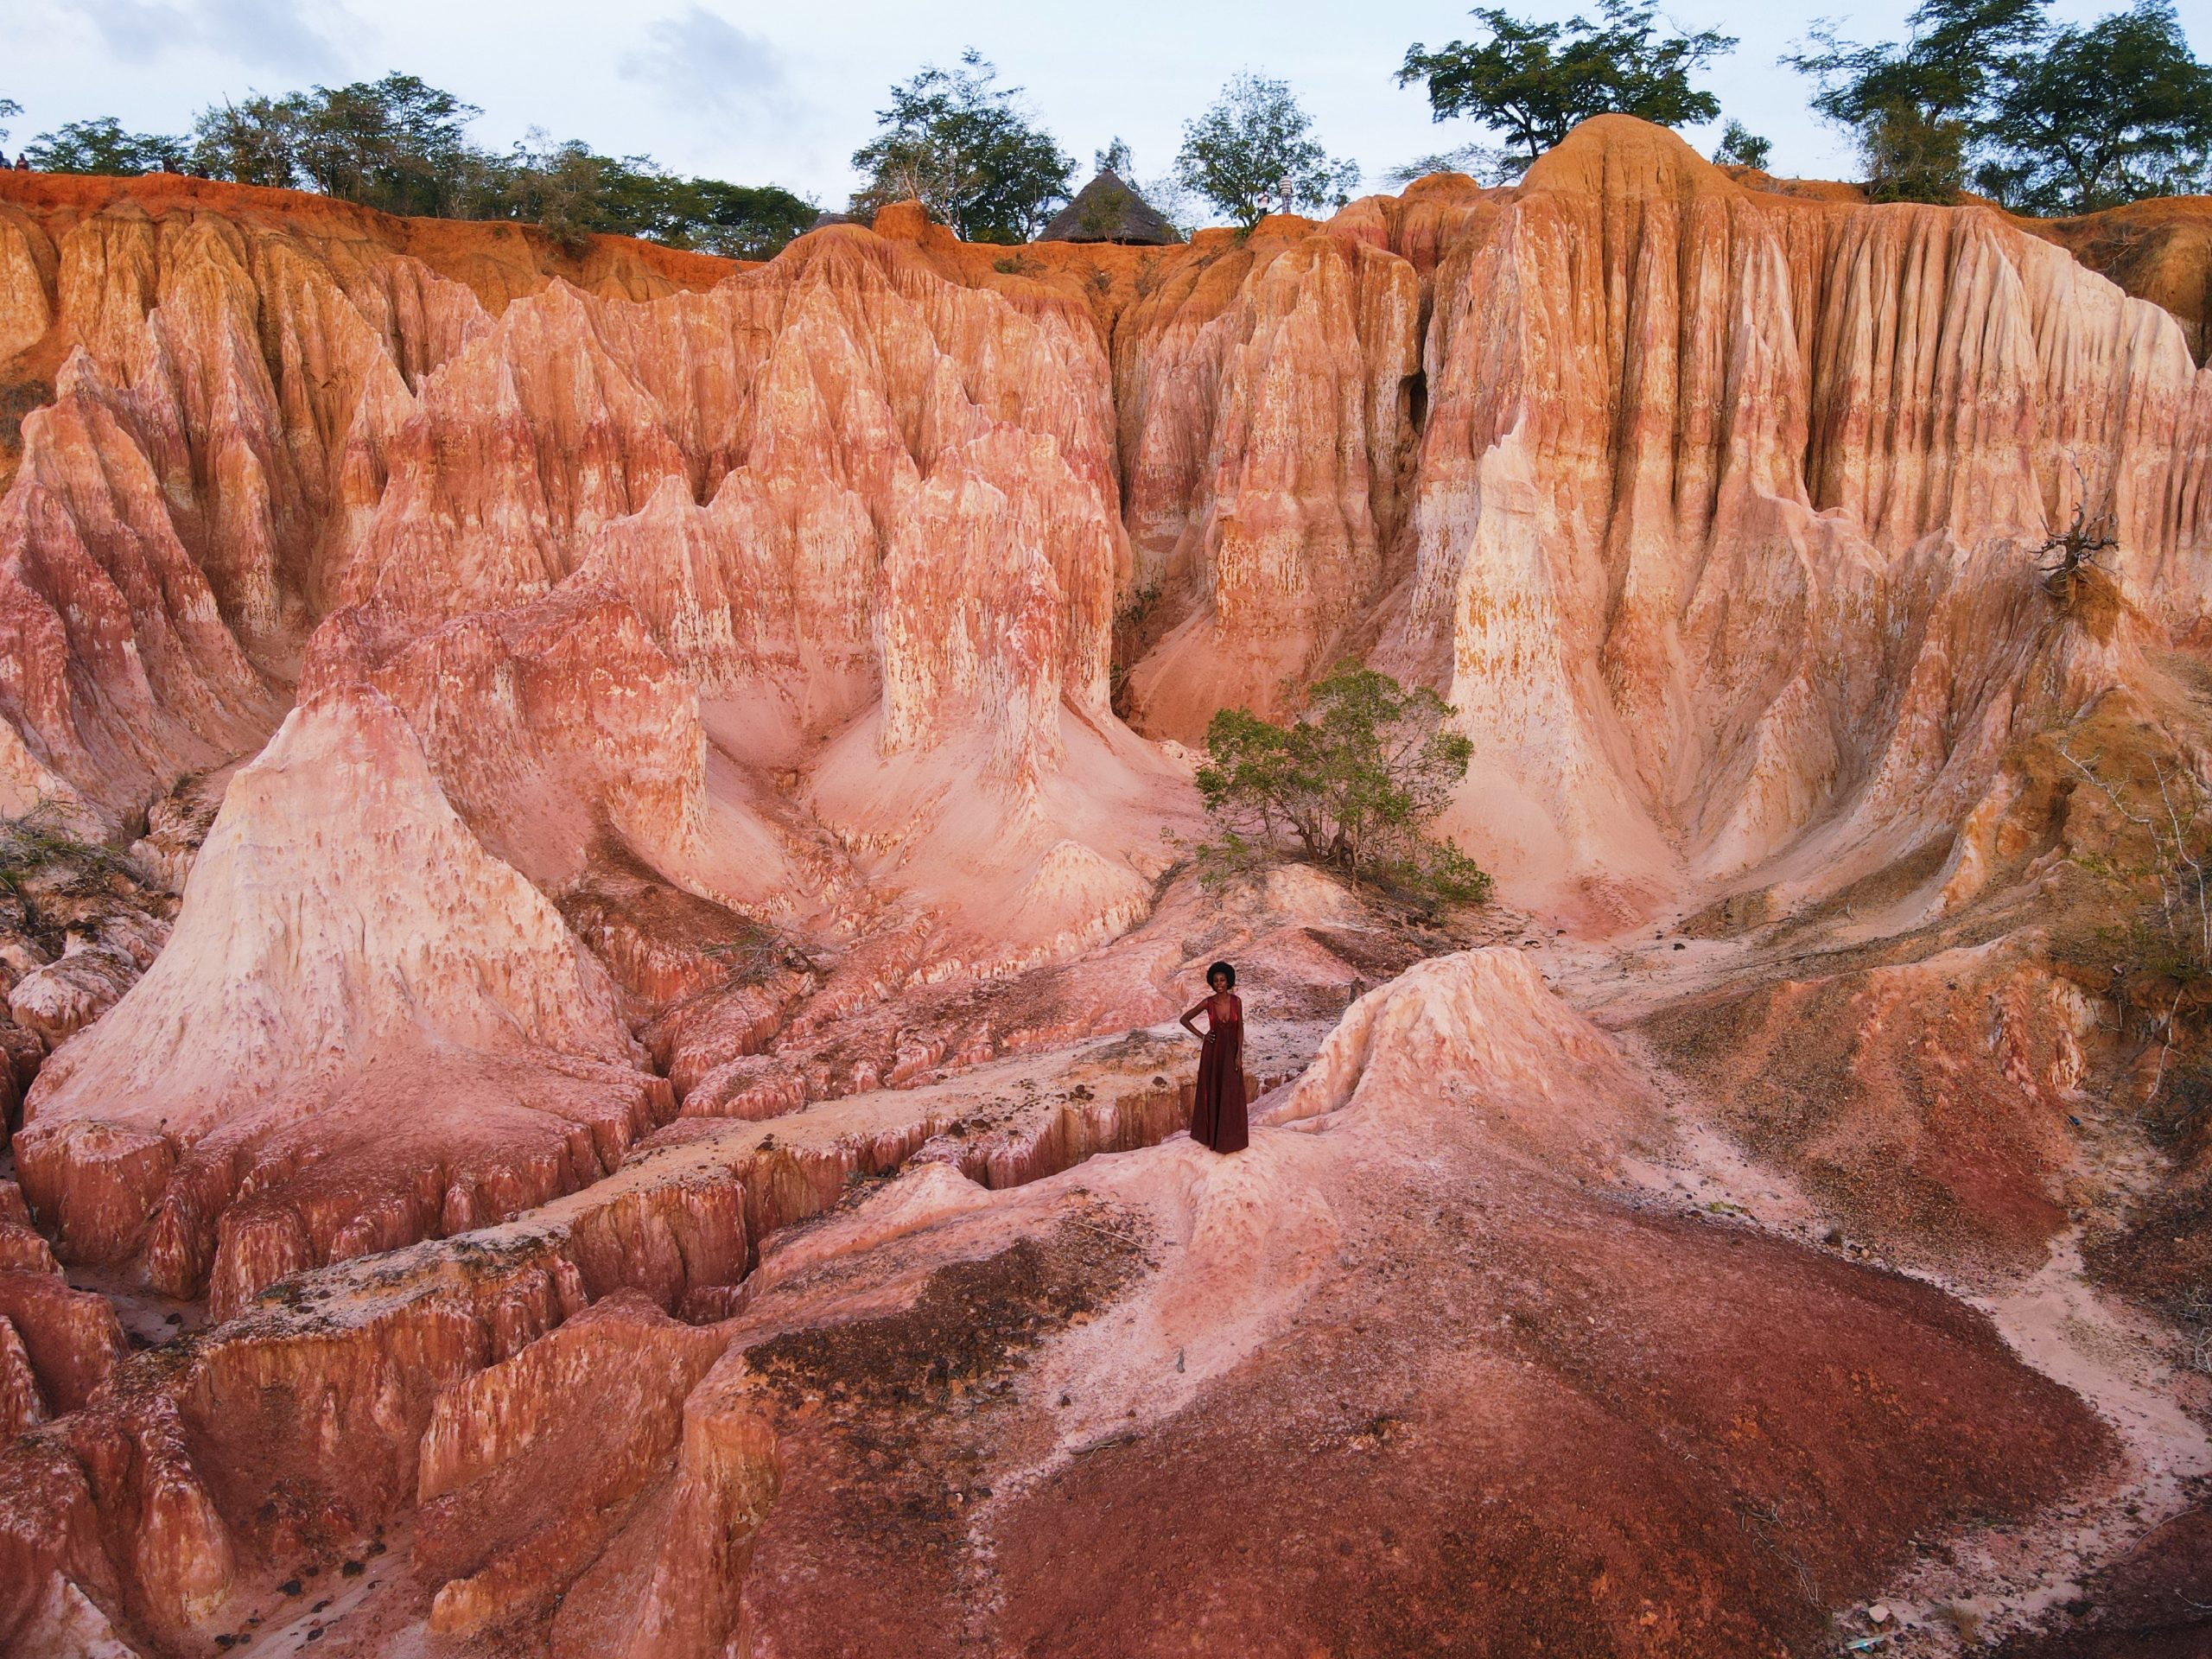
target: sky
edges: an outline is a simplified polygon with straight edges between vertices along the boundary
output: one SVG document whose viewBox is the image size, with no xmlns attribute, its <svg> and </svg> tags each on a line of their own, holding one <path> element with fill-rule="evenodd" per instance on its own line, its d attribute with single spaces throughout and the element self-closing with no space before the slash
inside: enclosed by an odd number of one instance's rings
<svg viewBox="0 0 2212 1659">
<path fill-rule="evenodd" d="M 647 154 L 672 168 L 746 183 L 778 183 L 836 208 L 858 183 L 849 157 L 871 135 L 887 87 L 929 61 L 950 65 L 970 45 L 993 60 L 1087 175 L 1094 154 L 1118 135 L 1131 145 L 1140 180 L 1167 172 L 1185 121 L 1205 109 L 1230 75 L 1249 69 L 1290 82 L 1331 154 L 1359 162 L 1373 190 L 1395 167 L 1486 137 L 1467 120 L 1432 124 L 1422 90 L 1396 86 L 1394 73 L 1412 42 L 1435 47 L 1473 31 L 1463 7 L 1407 0 L 1122 0 L 1110 7 L 1042 0 L 973 0 L 949 8 L 869 0 L 637 0 L 614 6 L 590 0 L 0 0 L 0 94 L 24 105 L 0 144 L 13 149 L 64 122 L 111 114 L 134 131 L 182 132 L 200 108 L 222 99 L 411 72 L 482 108 L 473 135 L 499 149 L 536 129 L 613 154 Z M 1812 14 L 1786 3 L 1678 0 L 1661 10 L 1683 29 L 1721 28 L 1741 43 L 1700 79 L 1732 116 L 1774 142 L 1772 171 L 1800 177 L 1849 177 L 1855 164 L 1847 142 L 1806 108 L 1808 82 L 1777 63 Z M 1831 0 L 1822 7 L 1852 39 L 1897 39 L 1912 0 Z M 2198 56 L 2212 55 L 2212 3 L 2178 8 Z M 1519 0 L 1517 16 L 1557 19 L 1595 5 Z M 2086 22 L 2118 6 L 2059 0 L 2054 16 Z M 1718 142 L 1718 124 L 1685 133 L 1705 153 Z"/>
</svg>

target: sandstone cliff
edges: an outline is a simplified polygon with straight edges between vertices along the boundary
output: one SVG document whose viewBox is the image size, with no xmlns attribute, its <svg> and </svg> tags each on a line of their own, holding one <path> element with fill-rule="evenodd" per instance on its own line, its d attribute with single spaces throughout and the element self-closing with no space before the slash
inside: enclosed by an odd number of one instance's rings
<svg viewBox="0 0 2212 1659">
<path fill-rule="evenodd" d="M 1231 1636 L 1284 1618 L 1309 1645 L 1372 1646 L 1386 1603 L 1442 1651 L 1485 1630 L 1469 1560 L 1538 1640 L 1654 1654 L 1788 1649 L 1903 1566 L 1911 1539 L 2145 1488 L 2139 1415 L 2125 1446 L 1948 1295 L 1861 1264 L 1862 1241 L 1926 1270 L 2031 1274 L 2088 1211 L 2088 1102 L 2158 1095 L 2133 1004 L 2055 944 L 2136 823 L 2068 742 L 2210 778 L 2184 689 L 2212 599 L 2212 374 L 2202 369 L 2202 215 L 2184 203 L 2062 225 L 1760 188 L 1638 122 L 1591 121 L 1508 190 L 1454 178 L 1173 248 L 966 246 L 905 207 L 744 267 L 601 238 L 574 259 L 518 228 L 410 223 L 277 192 L 1 174 L 0 551 L 0 810 L 67 829 L 69 900 L 10 885 L 3 1079 L 26 1208 L 0 1234 L 0 1642 L 192 1652 L 276 1618 L 294 1559 L 331 1571 L 388 1535 L 409 1564 L 354 1575 L 360 1643 L 470 1640 L 493 1652 L 803 1652 L 868 1582 L 906 1592 L 855 1624 L 888 1652 L 1084 1630 L 1094 1651 L 1156 1651 L 1177 1639 L 1141 1541 L 1102 1519 L 1185 1489 L 1279 1529 L 1208 1611 Z M 1221 707 L 1274 709 L 1345 655 L 1442 691 L 1478 756 L 1448 822 L 1509 902 L 1448 924 L 1391 912 L 1300 868 L 1215 889 L 1180 862 L 1199 833 L 1189 748 Z M 1217 1167 L 1179 1139 L 1180 1057 L 1147 1035 L 1219 953 L 1243 962 L 1284 1037 L 1252 1156 Z M 2034 550 L 2080 509 L 2117 542 L 2079 592 L 2052 594 Z M 1682 1160 L 1767 1208 L 1728 1231 L 1673 1210 Z M 1389 1547 L 1350 1603 L 1318 1592 L 1344 1515 Z M 1450 1548 L 1477 1467 L 1510 1470 L 1508 1509 Z"/>
</svg>

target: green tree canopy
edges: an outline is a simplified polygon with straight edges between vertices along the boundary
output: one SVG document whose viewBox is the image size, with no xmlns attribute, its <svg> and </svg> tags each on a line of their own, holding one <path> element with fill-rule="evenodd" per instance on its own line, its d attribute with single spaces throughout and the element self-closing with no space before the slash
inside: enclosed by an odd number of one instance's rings
<svg viewBox="0 0 2212 1659">
<path fill-rule="evenodd" d="M 642 155 L 620 158 L 599 155 L 579 140 L 555 143 L 541 133 L 486 175 L 498 194 L 492 208 L 498 215 L 539 224 L 564 249 L 579 251 L 594 232 L 626 235 L 735 258 L 767 259 L 818 217 L 815 205 L 777 187 L 745 187 L 671 175 Z"/>
<path fill-rule="evenodd" d="M 773 257 L 787 243 L 812 226 L 821 213 L 815 203 L 779 186 L 744 186 L 702 177 L 679 181 L 671 192 L 671 219 L 665 232 L 654 239 L 683 238 L 683 245 L 728 257 L 763 260 Z"/>
<path fill-rule="evenodd" d="M 1056 207 L 1066 200 L 1075 162 L 1042 128 L 1033 124 L 1020 100 L 1020 88 L 996 86 L 997 69 L 971 47 L 952 71 L 928 65 L 909 80 L 892 87 L 890 106 L 878 111 L 879 132 L 853 154 L 853 165 L 868 175 L 869 182 L 852 197 L 853 212 L 868 214 L 891 202 L 915 199 L 964 240 L 1014 244 L 1032 239 Z"/>
<path fill-rule="evenodd" d="M 1456 41 L 1433 52 L 1418 42 L 1409 49 L 1397 76 L 1400 86 L 1424 82 L 1435 121 L 1465 116 L 1504 136 L 1510 171 L 1520 172 L 1585 118 L 1607 112 L 1626 113 L 1664 125 L 1678 126 L 1711 120 L 1719 113 L 1716 97 L 1691 85 L 1691 74 L 1735 46 L 1735 39 L 1714 29 L 1684 35 L 1660 32 L 1656 9 L 1624 0 L 1599 0 L 1599 22 L 1576 16 L 1562 22 L 1526 22 L 1501 8 L 1478 8 L 1471 13 L 1486 33 L 1474 42 Z"/>
<path fill-rule="evenodd" d="M 1197 119 L 1186 123 L 1174 171 L 1179 182 L 1249 229 L 1267 212 L 1294 212 L 1342 205 L 1360 179 L 1357 163 L 1331 158 L 1312 135 L 1312 121 L 1285 82 L 1247 73 L 1230 79 L 1213 105 Z"/>
<path fill-rule="evenodd" d="M 1865 45 L 1842 39 L 1825 20 L 1811 28 L 1808 39 L 1781 60 L 1815 79 L 1819 89 L 1811 103 L 1817 112 L 1855 134 L 1866 162 L 1869 193 L 1876 200 L 1950 201 L 1963 184 L 1977 120 L 2009 55 L 2037 40 L 2044 31 L 2045 0 L 1927 0 L 1910 16 L 1910 38 L 1905 42 Z"/>
<path fill-rule="evenodd" d="M 1718 164 L 1739 166 L 1764 170 L 1771 153 L 1771 141 L 1751 132 L 1738 121 L 1732 118 L 1726 124 L 1722 138 L 1712 158 Z"/>
<path fill-rule="evenodd" d="M 1230 850 L 1270 848 L 1338 869 L 1348 875 L 1458 902 L 1479 902 L 1488 893 L 1491 880 L 1452 844 L 1429 833 L 1468 769 L 1472 743 L 1445 725 L 1455 711 L 1431 690 L 1405 688 L 1389 675 L 1346 662 L 1312 687 L 1299 716 L 1287 725 L 1268 721 L 1241 708 L 1218 711 L 1207 729 L 1207 761 L 1196 776 L 1202 801 L 1227 836 Z"/>
<path fill-rule="evenodd" d="M 2144 0 L 2091 26 L 2052 27 L 2046 0 L 1928 0 L 1910 16 L 1908 41 L 1866 46 L 1843 40 L 1824 23 L 1786 61 L 1818 80 L 1815 110 L 1859 137 L 1874 199 L 1951 201 L 1968 180 L 2015 211 L 2046 213 L 2082 213 L 2149 195 L 2202 188 L 2212 154 L 2212 69 L 2196 60 L 2168 0 Z"/>
<path fill-rule="evenodd" d="M 296 169 L 318 191 L 397 213 L 437 216 L 451 214 L 467 202 L 476 154 L 465 132 L 480 110 L 410 75 L 394 72 L 374 82 L 359 82 L 333 90 L 318 87 L 284 101 L 292 123 Z"/>
<path fill-rule="evenodd" d="M 188 148 L 183 140 L 160 136 L 128 132 L 111 117 L 67 124 L 54 132 L 42 133 L 26 149 L 31 166 L 42 171 L 127 176 L 162 171 L 181 172 L 187 164 Z"/>
<path fill-rule="evenodd" d="M 2195 60 L 2171 3 L 2145 1 L 2090 26 L 2061 29 L 2005 65 L 1976 131 L 1985 158 L 1974 175 L 1977 186 L 2016 211 L 2050 215 L 2086 213 L 2148 196 L 2204 190 L 2212 170 L 2212 67 Z"/>
<path fill-rule="evenodd" d="M 5 121 L 21 116 L 22 109 L 20 104 L 10 99 L 0 96 L 0 121 Z M 4 126 L 0 126 L 0 139 L 5 139 L 9 130 Z"/>
<path fill-rule="evenodd" d="M 628 235 L 732 257 L 769 258 L 819 216 L 816 205 L 776 186 L 745 186 L 671 174 L 645 156 L 602 156 L 580 140 L 556 142 L 540 132 L 502 156 L 476 146 L 467 136 L 475 107 L 413 76 L 394 72 L 378 80 L 225 103 L 201 111 L 189 139 L 128 132 L 112 117 L 73 123 L 41 137 L 29 149 L 33 164 L 47 170 L 127 175 L 167 168 L 250 185 L 311 190 L 393 213 L 430 217 L 496 219 L 541 224 L 567 251 L 579 251 L 593 232 Z"/>
<path fill-rule="evenodd" d="M 230 101 L 203 110 L 194 122 L 192 142 L 193 165 L 210 176 L 242 184 L 276 188 L 302 188 L 308 186 L 297 168 L 293 132 L 278 101 L 255 94 L 240 105 Z"/>
<path fill-rule="evenodd" d="M 395 213 L 422 216 L 461 216 L 481 192 L 481 172 L 488 159 L 469 143 L 465 130 L 480 110 L 412 75 L 395 71 L 375 81 L 358 82 L 334 89 L 319 86 L 276 99 L 257 96 L 206 111 L 195 124 L 194 157 L 208 172 L 241 182 L 309 189 Z"/>
</svg>

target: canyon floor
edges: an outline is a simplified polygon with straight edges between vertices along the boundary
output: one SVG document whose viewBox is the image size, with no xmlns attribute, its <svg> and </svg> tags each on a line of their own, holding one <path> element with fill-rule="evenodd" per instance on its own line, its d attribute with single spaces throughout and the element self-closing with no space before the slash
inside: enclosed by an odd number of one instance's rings
<svg viewBox="0 0 2212 1659">
<path fill-rule="evenodd" d="M 19 1560 L 103 1536 L 101 1447 L 126 1486 L 138 1580 L 86 1588 L 166 1598 L 191 1634 L 145 1644 L 58 1574 L 16 1637 L 22 1652 L 644 1653 L 749 1643 L 753 1653 L 1828 1651 L 2189 1654 L 2203 1640 L 2212 1383 L 2179 1336 L 2084 1268 L 2082 1239 L 2124 1230 L 2168 1162 L 2122 1099 L 2065 1096 L 2064 1224 L 2037 1253 L 1981 1252 L 1886 1228 L 1899 1166 L 1831 1185 L 1860 1152 L 1897 1160 L 1892 1124 L 1799 1167 L 1759 1156 L 1675 1052 L 1669 1025 L 1725 996 L 1827 981 L 1863 958 L 1861 939 L 1697 939 L 1670 925 L 1580 939 L 1497 906 L 1440 938 L 1295 868 L 1161 906 L 1185 978 L 1221 950 L 1250 964 L 1255 1141 L 1228 1159 L 1192 1145 L 1185 1128 L 1195 1046 L 1165 1022 L 753 1121 L 683 1117 L 583 1190 L 483 1229 L 289 1276 L 232 1319 L 73 1269 L 69 1282 L 106 1293 L 125 1330 L 106 1389 L 14 1454 L 5 1495 Z M 1974 957 L 1916 942 L 1898 961 L 1955 976 Z"/>
<path fill-rule="evenodd" d="M 2212 1079 L 2202 1014 L 2212 764 L 2212 398 L 2202 300 L 2212 201 L 2157 203 L 2051 226 L 1718 169 L 1658 128 L 1601 117 L 1503 189 L 1456 176 L 1172 247 L 965 245 L 906 203 L 747 266 L 607 238 L 567 250 L 521 226 L 397 220 L 322 199 L 184 179 L 0 178 L 0 1650 L 32 1656 L 1095 1656 L 1953 1655 L 2152 1659 L 2212 1651 Z M 1287 859 L 1232 867 L 1212 851 L 1194 775 L 1216 711 L 1277 714 L 1347 658 L 1441 693 L 1475 753 L 1439 825 L 1497 878 L 1486 906 L 1430 906 Z M 1239 967 L 1254 1139 L 1219 1158 L 1185 1133 L 1197 1049 L 1173 1023 L 1217 957 Z M 2112 542 L 2062 579 L 2045 564 L 2069 524 Z"/>
</svg>

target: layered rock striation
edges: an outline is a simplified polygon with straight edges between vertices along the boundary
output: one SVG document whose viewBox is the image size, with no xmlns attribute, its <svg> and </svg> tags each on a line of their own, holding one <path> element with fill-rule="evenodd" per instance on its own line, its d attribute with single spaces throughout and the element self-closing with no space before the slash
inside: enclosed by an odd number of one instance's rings
<svg viewBox="0 0 2212 1659">
<path fill-rule="evenodd" d="M 896 1652 L 1083 1640 L 1122 1653 L 1268 1627 L 1293 1649 L 1469 1645 L 1510 1605 L 1520 1642 L 1649 1653 L 1791 1649 L 1930 1535 L 2116 1478 L 2105 1431 L 1938 1290 L 1637 1196 L 1669 1136 L 1647 1070 L 1508 950 L 1413 961 L 1465 940 L 1291 869 L 1219 890 L 1181 863 L 1201 829 L 1188 747 L 1224 707 L 1277 711 L 1347 656 L 1444 693 L 1477 756 L 1447 823 L 1516 906 L 1482 925 L 1520 946 L 1697 912 L 1720 935 L 1779 917 L 1840 930 L 1835 970 L 1789 974 L 1726 945 L 1680 1020 L 1612 995 L 1713 1103 L 1712 1122 L 1907 1257 L 2021 1270 L 2063 1230 L 2085 1077 L 2119 1066 L 2101 998 L 2005 905 L 2062 899 L 2085 842 L 2045 738 L 2145 725 L 2212 598 L 2212 404 L 2183 219 L 2033 227 L 1979 207 L 1879 207 L 1732 179 L 1656 128 L 1601 118 L 1501 191 L 1456 179 L 1175 246 L 967 247 L 903 207 L 743 268 L 601 238 L 576 257 L 512 227 L 415 225 L 275 192 L 1 176 L 0 452 L 0 810 L 73 836 L 71 909 L 10 878 L 5 1090 L 25 1207 L 0 1233 L 0 1641 L 191 1651 L 276 1612 L 283 1563 L 393 1540 L 409 1570 L 356 1586 L 365 1643 L 457 1639 L 497 1652 L 803 1652 L 827 1630 Z M 1304 1036 L 1248 1157 L 1217 1165 L 1178 1138 L 1179 1062 L 1140 1033 L 1074 1062 L 1053 1052 L 1172 1017 L 1195 969 L 1231 952 Z M 1101 1520 L 1190 1494 L 1274 1529 L 1195 1611 L 1157 1592 L 1158 1544 Z M 55 1269 L 98 1268 L 126 1306 L 204 1304 L 215 1328 L 136 1361 L 114 1313 Z M 2078 514 L 2113 540 L 2081 582 L 2054 591 L 2039 550 Z M 1323 1540 L 1349 1516 L 1383 1548 L 1349 1601 Z M 855 1614 L 855 1583 L 906 1592 Z"/>
</svg>

